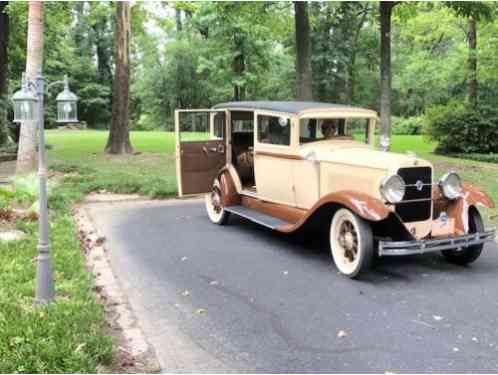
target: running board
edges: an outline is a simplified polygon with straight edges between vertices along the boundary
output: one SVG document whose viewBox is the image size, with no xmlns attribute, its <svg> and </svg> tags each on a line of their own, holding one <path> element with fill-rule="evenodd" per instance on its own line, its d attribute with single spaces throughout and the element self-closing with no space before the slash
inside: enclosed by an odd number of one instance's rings
<svg viewBox="0 0 498 375">
<path fill-rule="evenodd" d="M 271 229 L 274 229 L 280 226 L 290 224 L 290 223 L 274 217 L 246 207 L 238 205 L 231 206 L 225 207 L 225 211 L 229 212 L 247 219 L 251 221 L 264 226 Z"/>
</svg>

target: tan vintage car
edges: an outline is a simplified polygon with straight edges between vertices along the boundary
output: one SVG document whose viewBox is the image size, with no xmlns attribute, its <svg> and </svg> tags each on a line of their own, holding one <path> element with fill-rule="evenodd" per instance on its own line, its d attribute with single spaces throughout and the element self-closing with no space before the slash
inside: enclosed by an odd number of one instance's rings
<svg viewBox="0 0 498 375">
<path fill-rule="evenodd" d="M 473 263 L 479 256 L 485 242 L 494 240 L 494 230 L 486 230 L 477 206 L 494 207 L 492 200 L 475 186 L 461 181 L 456 173 L 451 171 L 435 182 L 432 164 L 412 154 L 399 154 L 374 149 L 374 131 L 378 117 L 375 111 L 350 106 L 311 102 L 258 102 L 226 102 L 205 110 L 179 110 L 175 111 L 177 177 L 179 196 L 206 193 L 206 209 L 211 222 L 224 225 L 231 214 L 238 215 L 276 231 L 290 233 L 302 228 L 327 228 L 332 256 L 339 271 L 346 276 L 355 277 L 368 268 L 375 256 L 395 256 L 440 251 L 449 261 L 460 264 Z"/>
</svg>

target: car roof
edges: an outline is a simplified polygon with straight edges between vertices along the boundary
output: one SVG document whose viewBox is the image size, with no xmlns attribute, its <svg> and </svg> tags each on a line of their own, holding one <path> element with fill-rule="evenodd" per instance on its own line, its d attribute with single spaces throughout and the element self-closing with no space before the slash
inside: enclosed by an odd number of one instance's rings
<svg viewBox="0 0 498 375">
<path fill-rule="evenodd" d="M 241 101 L 237 102 L 231 102 L 221 103 L 214 106 L 213 109 L 240 109 L 263 110 L 296 114 L 301 114 L 305 112 L 324 111 L 335 111 L 362 112 L 375 113 L 374 111 L 367 109 L 341 104 L 306 101 Z"/>
</svg>

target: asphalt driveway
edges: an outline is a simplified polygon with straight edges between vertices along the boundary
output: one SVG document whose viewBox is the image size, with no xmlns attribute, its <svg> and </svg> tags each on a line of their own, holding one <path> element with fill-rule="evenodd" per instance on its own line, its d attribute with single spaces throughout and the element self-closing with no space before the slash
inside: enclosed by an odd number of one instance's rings
<svg viewBox="0 0 498 375">
<path fill-rule="evenodd" d="M 106 237 L 106 247 L 110 249 L 112 266 L 122 284 L 150 342 L 155 347 L 164 372 L 498 372 L 498 247 L 489 244 L 480 259 L 470 266 L 462 267 L 446 263 L 438 254 L 382 259 L 363 281 L 353 281 L 339 275 L 334 267 L 325 241 L 303 234 L 296 236 L 280 235 L 242 219 L 232 218 L 228 226 L 222 227 L 210 223 L 199 200 L 185 201 L 99 203 L 87 205 L 87 209 L 100 233 Z"/>
</svg>

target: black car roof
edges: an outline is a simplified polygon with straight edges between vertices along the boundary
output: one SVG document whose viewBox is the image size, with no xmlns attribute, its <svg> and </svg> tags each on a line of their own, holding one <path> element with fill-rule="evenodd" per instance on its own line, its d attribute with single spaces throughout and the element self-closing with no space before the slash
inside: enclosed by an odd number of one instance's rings
<svg viewBox="0 0 498 375">
<path fill-rule="evenodd" d="M 338 109 L 361 109 L 361 108 L 340 104 L 305 101 L 242 101 L 238 102 L 229 102 L 217 104 L 212 108 L 217 109 L 242 109 L 265 110 L 298 114 L 299 113 L 306 110 L 315 110 Z"/>
</svg>

